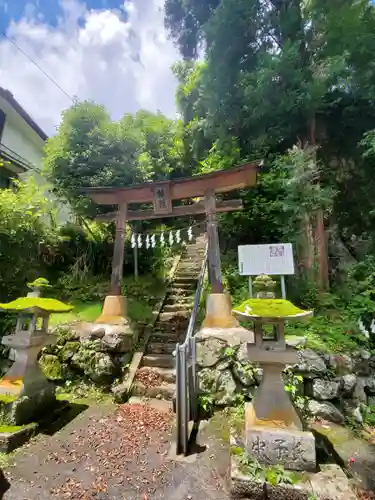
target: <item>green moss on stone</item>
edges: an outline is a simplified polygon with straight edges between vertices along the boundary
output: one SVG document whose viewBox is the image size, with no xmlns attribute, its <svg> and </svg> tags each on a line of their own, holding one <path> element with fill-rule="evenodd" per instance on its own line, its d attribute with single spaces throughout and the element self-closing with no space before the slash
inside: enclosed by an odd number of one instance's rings
<svg viewBox="0 0 375 500">
<path fill-rule="evenodd" d="M 0 309 L 11 311 L 32 311 L 39 310 L 52 313 L 63 313 L 71 311 L 73 307 L 62 302 L 58 300 L 50 298 L 34 297 L 22 297 L 15 300 L 5 304 L 0 304 Z"/>
<path fill-rule="evenodd" d="M 29 427 L 30 424 L 24 426 L 8 425 L 1 425 L 0 423 L 0 433 L 14 433 L 22 429 Z"/>
<path fill-rule="evenodd" d="M 1 394 L 0 397 L 0 405 L 10 404 L 18 399 L 18 396 L 14 395 Z"/>
<path fill-rule="evenodd" d="M 80 343 L 80 342 L 69 341 L 65 343 L 65 344 L 61 349 L 59 353 L 59 358 L 60 358 L 62 362 L 66 362 L 71 359 L 74 355 L 79 349 L 81 344 Z"/>
<path fill-rule="evenodd" d="M 234 311 L 248 314 L 252 316 L 257 316 L 267 318 L 289 318 L 309 312 L 299 308 L 289 301 L 284 299 L 249 299 L 234 307 Z"/>
<path fill-rule="evenodd" d="M 39 363 L 43 372 L 47 379 L 52 380 L 62 380 L 64 379 L 62 366 L 57 356 L 49 354 L 43 354 L 39 360 Z"/>
</svg>

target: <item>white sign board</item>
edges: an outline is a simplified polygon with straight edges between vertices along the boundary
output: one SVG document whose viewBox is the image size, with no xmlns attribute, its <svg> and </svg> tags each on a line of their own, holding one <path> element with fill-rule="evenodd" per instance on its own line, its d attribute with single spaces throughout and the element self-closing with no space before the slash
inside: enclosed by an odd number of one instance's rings
<svg viewBox="0 0 375 500">
<path fill-rule="evenodd" d="M 253 245 L 246 245 L 238 246 L 239 274 L 245 276 L 255 276 L 263 274 L 272 275 L 294 275 L 294 264 L 292 244 L 288 243 L 284 244 L 279 244 Z"/>
</svg>

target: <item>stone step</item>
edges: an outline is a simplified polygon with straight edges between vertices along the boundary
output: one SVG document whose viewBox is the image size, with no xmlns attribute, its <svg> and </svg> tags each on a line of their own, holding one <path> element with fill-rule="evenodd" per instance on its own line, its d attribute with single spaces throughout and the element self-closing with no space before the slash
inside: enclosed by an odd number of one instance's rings
<svg viewBox="0 0 375 500">
<path fill-rule="evenodd" d="M 177 267 L 176 272 L 178 272 L 182 270 L 186 271 L 190 271 L 196 273 L 201 269 L 201 265 L 202 263 L 201 259 L 197 260 L 197 261 L 189 259 L 185 261 L 180 261 L 179 265 Z"/>
<path fill-rule="evenodd" d="M 176 343 L 163 343 L 149 342 L 147 348 L 147 353 L 158 354 L 170 354 L 170 355 L 175 351 L 176 347 Z"/>
<path fill-rule="evenodd" d="M 164 308 L 159 316 L 158 321 L 163 322 L 172 320 L 177 323 L 183 322 L 185 320 L 190 317 L 190 311 L 186 310 L 187 309 L 178 312 L 174 311 L 168 312 L 164 312 Z"/>
<path fill-rule="evenodd" d="M 173 281 L 196 280 L 195 281 L 198 279 L 199 275 L 199 271 L 195 272 L 196 271 L 191 271 L 187 269 L 186 270 L 178 271 L 174 276 Z"/>
<path fill-rule="evenodd" d="M 190 270 L 193 272 L 198 272 L 201 268 L 202 262 L 202 258 L 196 259 L 188 258 L 190 259 L 182 260 L 180 261 L 178 266 L 177 267 L 176 271 L 182 270 L 182 269 L 186 270 Z"/>
<path fill-rule="evenodd" d="M 176 332 L 186 331 L 189 322 L 189 318 L 184 321 L 179 323 L 175 323 L 170 321 L 157 321 L 157 322 L 154 326 L 154 331 Z"/>
<path fill-rule="evenodd" d="M 168 368 L 156 366 L 155 367 L 143 366 L 137 371 L 137 375 L 139 372 L 139 374 L 146 373 L 151 371 L 161 378 L 160 379 L 164 382 L 175 384 L 176 377 L 175 368 Z"/>
<path fill-rule="evenodd" d="M 191 287 L 189 284 L 188 286 L 184 285 L 178 286 L 174 284 L 169 290 L 169 295 L 174 295 L 188 297 L 194 295 L 196 288 L 197 287 Z"/>
<path fill-rule="evenodd" d="M 177 314 L 185 312 L 183 311 L 188 311 L 190 312 L 193 306 L 193 302 L 189 302 L 191 303 L 179 303 L 165 304 L 163 307 L 162 312 L 165 313 L 170 313 L 174 312 Z"/>
<path fill-rule="evenodd" d="M 193 276 L 194 277 L 190 276 L 176 276 L 173 281 L 173 284 L 181 283 L 186 284 L 195 284 L 197 281 L 197 277 Z"/>
<path fill-rule="evenodd" d="M 195 295 L 194 294 L 197 287 L 197 283 L 196 281 L 192 283 L 182 282 L 174 282 L 171 288 L 171 291 L 176 292 L 178 293 L 176 294 L 182 293 Z"/>
<path fill-rule="evenodd" d="M 153 387 L 146 387 L 142 384 L 136 381 L 133 387 L 133 395 L 138 396 L 142 396 L 146 397 L 151 398 L 163 399 L 172 401 L 174 396 L 175 390 L 175 384 L 169 383 L 164 383 L 159 386 Z"/>
<path fill-rule="evenodd" d="M 143 366 L 153 367 L 168 368 L 174 368 L 175 364 L 175 359 L 172 355 L 168 354 L 146 354 L 142 359 Z"/>
<path fill-rule="evenodd" d="M 154 331 L 153 331 L 152 335 L 149 340 L 150 343 L 171 343 L 175 344 L 178 342 L 182 342 L 185 340 L 186 334 L 186 329 L 180 331 L 176 332 Z"/>
<path fill-rule="evenodd" d="M 194 301 L 194 296 L 189 295 L 175 294 L 171 294 L 167 296 L 165 301 L 165 305 L 178 305 L 176 304 L 182 305 L 188 309 L 193 305 Z"/>
</svg>

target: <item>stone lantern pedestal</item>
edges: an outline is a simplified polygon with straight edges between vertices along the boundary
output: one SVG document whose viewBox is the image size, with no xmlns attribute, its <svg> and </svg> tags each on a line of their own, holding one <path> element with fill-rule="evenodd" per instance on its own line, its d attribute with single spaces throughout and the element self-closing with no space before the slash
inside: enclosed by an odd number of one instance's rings
<svg viewBox="0 0 375 500">
<path fill-rule="evenodd" d="M 298 363 L 297 351 L 286 346 L 284 334 L 284 320 L 311 315 L 311 312 L 304 312 L 284 317 L 277 316 L 270 312 L 268 317 L 262 317 L 257 314 L 257 309 L 263 310 L 269 302 L 272 309 L 278 301 L 280 306 L 287 305 L 294 307 L 290 302 L 273 299 L 249 299 L 246 312 L 233 310 L 238 319 L 252 321 L 254 325 L 255 343 L 247 343 L 247 349 L 249 360 L 259 364 L 263 371 L 263 379 L 251 403 L 247 404 L 245 410 L 245 445 L 247 453 L 258 460 L 260 464 L 271 465 L 282 465 L 285 469 L 298 470 L 313 470 L 316 466 L 315 438 L 311 432 L 304 431 L 302 422 L 288 394 L 285 390 L 282 373 L 286 365 Z M 272 327 L 274 333 L 271 337 L 265 334 L 266 325 Z"/>
<path fill-rule="evenodd" d="M 0 308 L 9 311 L 19 311 L 15 334 L 3 337 L 2 343 L 14 351 L 15 361 L 0 382 L 0 416 L 3 421 L 11 425 L 20 425 L 28 423 L 51 406 L 55 401 L 55 386 L 46 379 L 38 363 L 38 355 L 43 347 L 56 341 L 56 337 L 48 333 L 48 322 L 51 312 L 66 312 L 73 308 L 53 299 L 41 298 L 34 294 L 18 299 L 8 304 L 0 304 Z"/>
</svg>

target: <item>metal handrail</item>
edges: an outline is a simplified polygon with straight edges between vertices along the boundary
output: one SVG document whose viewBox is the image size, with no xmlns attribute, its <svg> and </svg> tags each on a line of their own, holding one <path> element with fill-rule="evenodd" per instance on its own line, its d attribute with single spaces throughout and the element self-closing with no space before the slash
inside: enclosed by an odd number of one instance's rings
<svg viewBox="0 0 375 500">
<path fill-rule="evenodd" d="M 176 454 L 184 453 L 186 455 L 188 452 L 189 430 L 189 420 L 198 421 L 198 384 L 196 358 L 196 340 L 194 336 L 194 332 L 199 309 L 201 295 L 204 282 L 208 256 L 208 245 L 206 245 L 205 252 L 200 271 L 197 287 L 195 294 L 193 309 L 190 318 L 185 341 L 181 344 L 177 343 L 174 354 L 176 357 L 176 439 Z"/>
<path fill-rule="evenodd" d="M 198 315 L 201 296 L 203 286 L 204 282 L 206 269 L 207 265 L 208 247 L 208 242 L 206 245 L 205 252 L 201 267 L 194 299 L 194 303 L 187 330 L 186 338 L 185 339 L 184 344 L 188 344 L 189 340 L 193 335 L 194 330 L 196 321 Z"/>
</svg>

